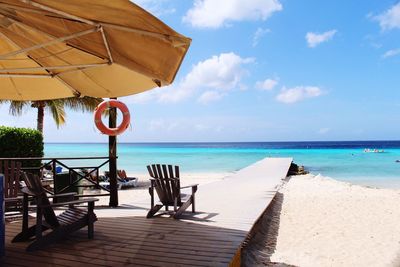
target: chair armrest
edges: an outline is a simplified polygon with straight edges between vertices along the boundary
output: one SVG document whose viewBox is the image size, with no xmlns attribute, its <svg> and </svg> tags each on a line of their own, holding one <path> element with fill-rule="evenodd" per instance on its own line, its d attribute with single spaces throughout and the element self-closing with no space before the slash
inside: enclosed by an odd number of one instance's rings
<svg viewBox="0 0 400 267">
<path fill-rule="evenodd" d="M 15 197 L 9 198 L 4 197 L 4 201 L 7 203 L 8 202 L 13 202 L 18 201 L 23 199 L 23 196 L 19 196 Z"/>
<path fill-rule="evenodd" d="M 75 192 L 68 192 L 70 193 L 66 193 L 56 194 L 46 196 L 49 198 L 61 197 L 72 196 L 74 196 L 78 194 Z"/>
<path fill-rule="evenodd" d="M 49 205 L 45 205 L 41 206 L 42 208 L 51 207 L 58 207 L 67 205 L 71 205 L 78 204 L 94 202 L 100 200 L 96 198 L 89 198 L 87 199 L 77 200 L 65 202 L 57 203 L 53 203 Z"/>
<path fill-rule="evenodd" d="M 199 184 L 193 184 L 191 185 L 180 187 L 180 189 L 189 188 L 197 187 Z"/>
<path fill-rule="evenodd" d="M 23 187 L 21 190 L 21 192 L 30 196 L 34 196 L 37 194 L 35 194 L 26 187 Z"/>
</svg>

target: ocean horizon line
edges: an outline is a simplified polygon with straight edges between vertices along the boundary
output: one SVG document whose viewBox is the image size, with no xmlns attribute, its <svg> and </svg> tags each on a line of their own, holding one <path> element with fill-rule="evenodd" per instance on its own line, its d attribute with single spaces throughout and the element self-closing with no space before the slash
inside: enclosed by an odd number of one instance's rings
<svg viewBox="0 0 400 267">
<path fill-rule="evenodd" d="M 343 143 L 360 142 L 358 143 L 365 142 L 400 142 L 400 140 L 331 140 L 319 141 L 311 140 L 309 141 L 160 141 L 152 142 L 148 141 L 142 142 L 118 142 L 118 144 L 233 144 L 238 143 L 236 144 L 255 143 L 339 143 L 339 142 Z M 108 144 L 108 142 L 83 142 L 79 141 L 73 142 L 74 141 L 68 142 L 62 142 L 57 141 L 55 142 L 43 142 L 46 144 Z"/>
</svg>

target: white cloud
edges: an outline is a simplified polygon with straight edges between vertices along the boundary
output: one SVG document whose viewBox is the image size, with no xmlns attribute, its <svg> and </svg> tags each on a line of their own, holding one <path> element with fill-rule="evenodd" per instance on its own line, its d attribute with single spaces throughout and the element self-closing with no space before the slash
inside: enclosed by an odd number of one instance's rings
<svg viewBox="0 0 400 267">
<path fill-rule="evenodd" d="M 333 37 L 337 32 L 337 30 L 332 30 L 322 33 L 320 33 L 308 32 L 305 37 L 307 41 L 309 47 L 313 48 L 322 43 L 328 41 L 332 39 Z"/>
<path fill-rule="evenodd" d="M 147 127 L 149 131 L 153 131 L 157 132 L 161 131 L 166 132 L 174 132 L 176 129 L 181 128 L 182 124 L 182 122 L 180 121 L 173 121 L 162 119 L 155 119 L 149 121 Z"/>
<path fill-rule="evenodd" d="M 277 0 L 245 0 L 247 1 L 239 0 L 195 0 L 194 5 L 186 14 L 183 19 L 183 21 L 188 23 L 195 27 L 204 28 L 217 28 L 228 25 L 226 24 L 231 21 L 256 20 L 265 20 L 275 12 L 282 10 L 282 4 Z"/>
<path fill-rule="evenodd" d="M 247 74 L 247 72 L 243 65 L 254 62 L 254 59 L 250 58 L 243 58 L 232 52 L 230 53 L 223 53 L 200 62 L 196 64 L 188 74 L 181 80 L 173 85 L 157 89 L 134 96 L 130 97 L 130 102 L 143 103 L 152 100 L 164 103 L 176 103 L 191 97 L 202 90 L 206 90 L 209 91 L 201 95 L 199 101 L 203 103 L 208 102 L 212 99 L 215 100 L 220 98 L 229 91 L 236 88 L 242 89 L 241 79 Z M 210 94 L 211 91 L 215 91 L 217 93 Z"/>
<path fill-rule="evenodd" d="M 262 90 L 271 90 L 279 83 L 277 79 L 267 79 L 263 81 L 260 81 L 256 82 L 256 88 Z"/>
<path fill-rule="evenodd" d="M 127 104 L 143 104 L 155 99 L 157 92 L 159 89 L 157 88 L 152 90 L 137 94 L 124 97 L 121 97 L 118 99 Z"/>
<path fill-rule="evenodd" d="M 194 127 L 195 130 L 200 131 L 208 131 L 210 128 L 210 126 L 203 124 L 195 124 Z"/>
<path fill-rule="evenodd" d="M 202 103 L 203 104 L 208 104 L 208 103 L 216 101 L 222 98 L 223 96 L 223 94 L 219 92 L 215 91 L 206 91 L 198 98 L 198 102 Z"/>
<path fill-rule="evenodd" d="M 318 134 L 323 134 L 321 135 L 326 134 L 332 130 L 329 128 L 322 128 L 318 130 Z"/>
<path fill-rule="evenodd" d="M 400 47 L 399 49 L 395 49 L 389 50 L 382 55 L 382 59 L 383 58 L 393 57 L 396 56 L 400 54 Z"/>
<path fill-rule="evenodd" d="M 393 6 L 381 14 L 374 17 L 372 18 L 377 21 L 378 21 L 382 30 L 388 30 L 396 28 L 400 28 L 400 3 L 397 3 L 397 4 Z"/>
<path fill-rule="evenodd" d="M 271 30 L 269 29 L 264 29 L 260 27 L 256 30 L 256 31 L 253 37 L 253 41 L 252 46 L 254 47 L 258 45 L 260 39 L 266 34 L 271 32 Z"/>
<path fill-rule="evenodd" d="M 170 5 L 168 5 L 170 1 L 171 0 L 136 0 L 132 1 L 132 0 L 130 1 L 138 5 L 152 13 L 152 14 L 156 16 L 160 16 L 168 14 L 172 14 L 176 12 L 176 9 Z"/>
<path fill-rule="evenodd" d="M 286 89 L 288 88 L 283 87 L 280 93 L 280 94 L 277 95 L 276 99 L 280 102 L 288 104 L 290 104 L 298 102 L 308 98 L 312 98 L 320 96 L 322 94 L 322 90 L 318 87 L 312 86 L 298 86 L 292 88 Z"/>
</svg>

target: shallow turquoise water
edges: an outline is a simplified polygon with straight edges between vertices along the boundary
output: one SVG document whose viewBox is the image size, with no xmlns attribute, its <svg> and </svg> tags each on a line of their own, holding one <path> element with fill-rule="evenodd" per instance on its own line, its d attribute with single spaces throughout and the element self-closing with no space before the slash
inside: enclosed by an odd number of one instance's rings
<svg viewBox="0 0 400 267">
<path fill-rule="evenodd" d="M 331 177 L 340 180 L 371 185 L 391 183 L 400 183 L 400 163 L 395 162 L 400 156 L 400 142 L 359 142 L 337 143 L 333 142 L 323 143 L 310 142 L 282 143 L 202 143 L 154 144 L 118 144 L 118 168 L 125 169 L 131 173 L 146 173 L 146 165 L 153 163 L 163 163 L 180 165 L 182 170 L 188 172 L 230 172 L 238 170 L 266 157 L 293 157 L 295 163 L 303 165 L 312 173 Z M 75 157 L 108 156 L 108 144 L 53 144 L 45 144 L 45 157 Z M 101 161 L 88 161 L 70 162 L 72 166 L 95 165 Z M 385 148 L 385 153 L 364 153 L 364 147 L 375 148 Z"/>
</svg>

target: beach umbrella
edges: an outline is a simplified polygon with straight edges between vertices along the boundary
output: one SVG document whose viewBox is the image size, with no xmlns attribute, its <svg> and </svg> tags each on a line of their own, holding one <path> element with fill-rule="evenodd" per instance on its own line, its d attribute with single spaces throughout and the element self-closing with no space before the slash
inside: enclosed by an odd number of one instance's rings
<svg viewBox="0 0 400 267">
<path fill-rule="evenodd" d="M 113 98 L 135 94 L 172 83 L 192 40 L 175 31 L 146 11 L 130 1 L 125 0 L 0 0 L 0 99 L 13 100 L 45 100 L 79 96 L 86 96 L 106 98 Z M 110 135 L 109 144 L 111 186 L 110 206 L 118 205 L 116 174 L 116 138 Z M 110 110 L 109 127 L 116 127 L 116 111 Z"/>
<path fill-rule="evenodd" d="M 131 95 L 172 83 L 190 44 L 190 39 L 176 32 L 151 14 L 128 0 L 70 0 L 66 1 L 50 0 L 0 0 L 0 99 L 17 100 L 43 100 L 79 96 L 86 96 L 107 98 Z"/>
</svg>

